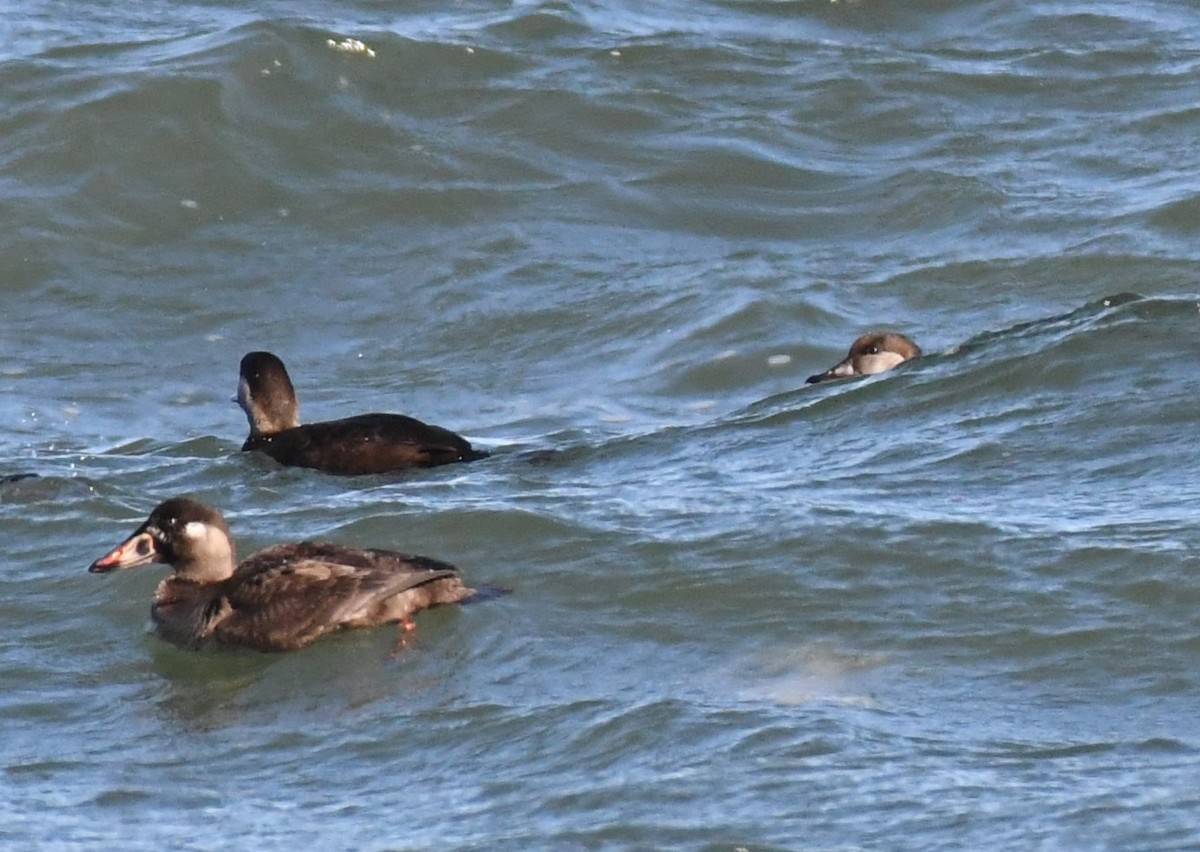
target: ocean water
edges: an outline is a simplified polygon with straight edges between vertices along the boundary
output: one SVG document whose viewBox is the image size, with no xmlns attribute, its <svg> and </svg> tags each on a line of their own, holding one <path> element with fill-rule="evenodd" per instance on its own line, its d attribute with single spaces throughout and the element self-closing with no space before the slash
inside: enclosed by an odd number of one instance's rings
<svg viewBox="0 0 1200 852">
<path fill-rule="evenodd" d="M 1200 845 L 1200 610 L 1196 402 L 1200 389 L 1200 10 L 1185 4 L 700 0 L 410 3 L 0 2 L 0 475 L 39 474 L 1 484 L 0 841 L 6 848 L 257 849 L 1192 849 Z M 511 595 L 419 616 L 415 641 L 396 653 L 392 628 L 344 633 L 291 655 L 177 650 L 147 630 L 158 567 L 101 578 L 85 570 L 164 498 L 182 493 L 221 507 L 244 554 L 276 542 L 318 537 L 434 556 Z M 238 453 L 248 427 L 232 397 L 243 352 L 270 348 L 288 363 L 307 420 L 396 410 L 457 430 L 494 453 L 486 462 L 386 477 L 335 478 Z M 911 334 L 927 354 L 882 376 L 807 387 L 863 331 L 882 326 Z"/>
</svg>

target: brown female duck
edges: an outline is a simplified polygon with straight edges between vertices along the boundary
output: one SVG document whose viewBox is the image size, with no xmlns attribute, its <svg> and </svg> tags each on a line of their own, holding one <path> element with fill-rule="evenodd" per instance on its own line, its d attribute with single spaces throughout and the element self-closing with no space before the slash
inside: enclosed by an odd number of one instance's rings
<svg viewBox="0 0 1200 852">
<path fill-rule="evenodd" d="M 90 566 L 89 572 L 104 573 L 157 562 L 171 565 L 175 572 L 158 585 L 150 612 L 157 631 L 165 639 L 186 648 L 211 643 L 249 647 L 266 652 L 297 649 L 334 630 L 396 622 L 402 625 L 401 641 L 413 628 L 412 617 L 422 609 L 466 600 L 476 592 L 463 584 L 456 567 L 436 560 L 378 549 L 358 549 L 330 543 L 309 542 L 271 546 L 236 564 L 234 543 L 222 515 L 215 508 L 184 497 L 163 501 L 130 537 Z"/>
<path fill-rule="evenodd" d="M 921 352 L 917 344 L 905 335 L 893 332 L 871 332 L 862 335 L 854 341 L 845 359 L 826 371 L 809 377 L 805 383 L 815 383 L 838 378 L 882 373 L 908 360 L 919 357 Z"/>
<path fill-rule="evenodd" d="M 237 399 L 247 416 L 251 431 L 241 450 L 262 452 L 284 465 L 311 468 L 334 474 L 351 475 L 383 473 L 414 467 L 429 467 L 484 458 L 488 453 L 473 448 L 467 440 L 449 430 L 399 414 L 373 413 L 301 425 L 295 391 L 282 361 L 272 353 L 258 351 L 246 354 L 241 361 Z"/>
</svg>

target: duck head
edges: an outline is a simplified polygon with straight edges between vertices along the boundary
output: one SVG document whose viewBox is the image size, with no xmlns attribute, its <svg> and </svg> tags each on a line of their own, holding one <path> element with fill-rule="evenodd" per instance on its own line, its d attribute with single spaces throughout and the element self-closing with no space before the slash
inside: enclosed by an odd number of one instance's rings
<svg viewBox="0 0 1200 852">
<path fill-rule="evenodd" d="M 177 577 L 201 583 L 218 582 L 232 575 L 235 564 L 234 545 L 227 526 L 219 511 L 212 507 L 187 498 L 173 498 L 162 503 L 153 510 L 145 522 L 124 541 L 105 555 L 93 562 L 88 570 L 92 573 L 106 573 L 154 563 L 163 563 L 173 566 Z"/>
<path fill-rule="evenodd" d="M 297 399 L 291 380 L 281 359 L 267 351 L 255 351 L 247 354 L 241 359 L 239 384 L 236 399 L 246 414 L 250 425 L 251 435 L 272 434 L 300 425 Z"/>
<path fill-rule="evenodd" d="M 881 373 L 891 369 L 903 362 L 920 356 L 921 352 L 917 344 L 905 335 L 893 332 L 870 332 L 858 337 L 852 345 L 846 358 L 824 372 L 809 377 L 805 383 L 815 383 L 840 378 Z"/>
</svg>

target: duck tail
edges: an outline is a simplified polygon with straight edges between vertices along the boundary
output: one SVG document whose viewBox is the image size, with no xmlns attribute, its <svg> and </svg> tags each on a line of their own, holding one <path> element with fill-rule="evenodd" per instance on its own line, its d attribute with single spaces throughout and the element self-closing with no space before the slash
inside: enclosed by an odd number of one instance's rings
<svg viewBox="0 0 1200 852">
<path fill-rule="evenodd" d="M 512 594 L 513 590 L 509 588 L 488 584 L 481 584 L 473 587 L 471 594 L 457 602 L 462 605 L 473 604 L 497 599 Z"/>
</svg>

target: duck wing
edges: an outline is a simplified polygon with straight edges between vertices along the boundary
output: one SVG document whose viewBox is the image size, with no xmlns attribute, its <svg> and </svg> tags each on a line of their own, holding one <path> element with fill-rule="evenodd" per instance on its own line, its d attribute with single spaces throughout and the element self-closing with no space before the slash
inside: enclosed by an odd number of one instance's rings
<svg viewBox="0 0 1200 852">
<path fill-rule="evenodd" d="M 422 608 L 466 599 L 473 591 L 464 586 L 456 567 L 433 559 L 382 550 L 351 548 L 335 544 L 306 542 L 272 547 L 254 554 L 243 562 L 227 582 L 219 603 L 220 615 L 211 632 L 218 641 L 272 651 L 299 648 L 326 633 L 344 627 L 364 627 L 391 621 L 403 621 Z"/>
<path fill-rule="evenodd" d="M 261 451 L 285 465 L 312 468 L 335 474 L 352 475 L 382 473 L 413 467 L 428 467 L 486 457 L 487 453 L 474 449 L 467 440 L 448 430 L 400 414 L 372 413 L 336 420 L 306 424 L 269 435 L 251 435 L 241 449 Z"/>
</svg>

